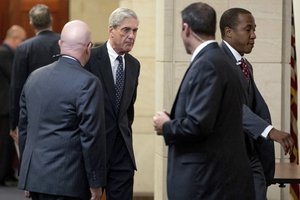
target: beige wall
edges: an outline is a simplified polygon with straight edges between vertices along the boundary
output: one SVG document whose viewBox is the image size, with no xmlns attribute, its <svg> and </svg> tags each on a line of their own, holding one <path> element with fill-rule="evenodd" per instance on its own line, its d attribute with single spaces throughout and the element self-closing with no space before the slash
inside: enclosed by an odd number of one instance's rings
<svg viewBox="0 0 300 200">
<path fill-rule="evenodd" d="M 154 110 L 155 101 L 154 96 L 155 70 L 155 34 L 155 5 L 153 1 L 145 0 L 120 0 L 120 6 L 129 7 L 135 11 L 139 18 L 139 28 L 136 41 L 135 46 L 131 53 L 133 55 L 139 59 L 141 66 L 138 89 L 138 94 L 135 106 L 135 121 L 133 127 L 134 134 L 133 135 L 135 155 L 138 169 L 135 176 L 134 192 L 138 195 L 144 194 L 145 195 L 153 195 L 154 187 L 154 142 L 153 130 L 151 121 Z"/>
<path fill-rule="evenodd" d="M 119 0 L 84 0 L 70 0 L 70 20 L 79 19 L 84 21 L 87 22 L 91 29 L 92 33 L 92 39 L 93 43 L 97 43 L 104 42 L 107 40 L 108 36 L 108 18 L 111 12 L 119 6 Z"/>
<path fill-rule="evenodd" d="M 91 26 L 94 42 L 102 42 L 107 40 L 107 23 L 110 12 L 119 6 L 125 6 L 135 10 L 139 18 L 140 22 L 136 44 L 131 53 L 139 59 L 142 67 L 139 81 L 138 96 L 136 103 L 136 112 L 134 126 L 134 146 L 138 169 L 135 176 L 134 193 L 151 194 L 155 193 L 155 200 L 161 200 L 166 199 L 165 187 L 167 150 L 162 139 L 154 134 L 152 126 L 152 117 L 155 112 L 162 109 L 170 110 L 176 92 L 191 56 L 186 54 L 180 38 L 180 11 L 187 5 L 196 1 L 188 0 L 158 0 L 154 1 L 144 0 L 88 0 L 70 0 L 70 13 L 71 19 L 81 19 L 85 21 Z M 284 0 L 203 0 L 216 8 L 218 20 L 223 11 L 231 7 L 242 7 L 251 11 L 255 17 L 257 26 L 257 38 L 254 50 L 247 58 L 253 65 L 256 83 L 268 103 L 272 116 L 274 126 L 289 131 L 289 116 L 288 112 L 289 92 L 289 43 L 289 17 L 290 1 Z M 281 192 L 278 186 L 271 186 L 268 195 L 268 200 L 289 199 L 288 187 Z M 281 148 L 276 144 L 276 156 L 278 162 L 281 157 Z M 298 30 L 297 36 L 298 56 L 300 51 L 300 35 Z M 300 12 L 300 2 L 295 0 L 295 8 L 299 8 L 295 15 Z M 220 33 L 218 29 L 217 34 L 217 40 L 220 41 Z"/>
</svg>

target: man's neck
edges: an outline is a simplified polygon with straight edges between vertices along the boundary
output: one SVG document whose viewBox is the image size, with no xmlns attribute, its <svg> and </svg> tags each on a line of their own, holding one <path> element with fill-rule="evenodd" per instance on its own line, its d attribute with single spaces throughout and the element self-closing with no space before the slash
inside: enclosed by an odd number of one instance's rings
<svg viewBox="0 0 300 200">
<path fill-rule="evenodd" d="M 50 26 L 49 28 L 41 29 L 39 30 L 35 29 L 35 34 L 37 35 L 41 33 L 41 32 L 48 31 L 52 31 L 52 29 Z"/>
</svg>

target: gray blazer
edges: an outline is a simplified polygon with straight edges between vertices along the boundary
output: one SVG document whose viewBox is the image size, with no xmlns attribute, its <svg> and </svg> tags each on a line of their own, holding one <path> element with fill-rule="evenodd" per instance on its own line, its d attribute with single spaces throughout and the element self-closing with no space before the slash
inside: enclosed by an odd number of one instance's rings
<svg viewBox="0 0 300 200">
<path fill-rule="evenodd" d="M 163 127 L 163 131 L 165 142 L 168 146 L 168 165 L 167 186 L 169 199 L 176 200 L 189 199 L 250 200 L 254 199 L 253 179 L 247 157 L 244 136 L 242 126 L 242 108 L 241 89 L 238 78 L 217 43 L 212 43 L 203 48 L 190 65 L 182 81 L 170 114 L 171 121 L 165 123 Z"/>
<path fill-rule="evenodd" d="M 34 71 L 29 77 L 25 85 L 21 96 L 20 105 L 19 136 L 19 142 L 21 158 L 21 162 L 19 184 L 19 188 L 30 191 L 55 195 L 67 196 L 88 199 L 90 194 L 89 187 L 100 187 L 106 184 L 106 172 L 104 110 L 104 100 L 101 83 L 96 77 L 81 67 L 80 63 L 67 57 L 61 57 L 58 61 Z"/>
</svg>

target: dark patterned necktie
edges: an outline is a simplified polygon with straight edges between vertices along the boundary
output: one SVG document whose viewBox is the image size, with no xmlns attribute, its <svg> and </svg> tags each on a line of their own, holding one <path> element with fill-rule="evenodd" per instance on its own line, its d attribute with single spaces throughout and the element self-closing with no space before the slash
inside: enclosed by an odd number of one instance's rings
<svg viewBox="0 0 300 200">
<path fill-rule="evenodd" d="M 243 57 L 240 61 L 240 65 L 239 65 L 243 73 L 244 77 L 248 80 L 250 76 L 250 72 L 246 62 L 244 58 Z"/>
<path fill-rule="evenodd" d="M 123 61 L 121 56 L 119 56 L 115 59 L 117 59 L 119 63 L 117 68 L 116 75 L 115 91 L 116 93 L 116 104 L 117 112 L 119 109 L 121 100 L 123 91 L 124 83 L 124 78 L 123 65 Z"/>
</svg>

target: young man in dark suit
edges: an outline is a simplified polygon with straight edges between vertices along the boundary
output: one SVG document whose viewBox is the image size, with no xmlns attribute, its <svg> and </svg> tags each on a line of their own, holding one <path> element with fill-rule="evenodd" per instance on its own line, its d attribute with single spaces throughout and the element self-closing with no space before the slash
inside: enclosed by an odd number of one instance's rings
<svg viewBox="0 0 300 200">
<path fill-rule="evenodd" d="M 220 20 L 220 28 L 223 40 L 221 44 L 221 48 L 229 58 L 239 75 L 245 98 L 243 109 L 243 127 L 246 138 L 247 151 L 254 178 L 256 200 L 265 200 L 267 197 L 267 186 L 269 186 L 274 176 L 275 168 L 275 162 L 274 145 L 273 141 L 279 142 L 282 146 L 286 154 L 291 152 L 293 148 L 293 140 L 290 134 L 275 129 L 271 124 L 271 116 L 267 105 L 259 91 L 254 81 L 253 74 L 253 70 L 251 64 L 242 56 L 251 53 L 256 37 L 255 31 L 256 27 L 254 18 L 250 11 L 240 8 L 231 8 L 224 12 Z"/>
<path fill-rule="evenodd" d="M 47 6 L 42 4 L 38 4 L 31 9 L 29 13 L 29 19 L 32 26 L 36 35 L 36 36 L 29 39 L 23 42 L 16 50 L 15 56 L 12 69 L 11 85 L 11 89 L 10 93 L 11 95 L 10 104 L 11 126 L 10 124 L 12 138 L 13 136 L 16 142 L 17 140 L 17 127 L 19 115 L 19 100 L 22 89 L 25 82 L 30 73 L 36 69 L 51 63 L 58 59 L 52 56 L 59 54 L 60 50 L 59 49 L 58 42 L 60 35 L 52 31 L 52 17 L 50 11 Z"/>
<path fill-rule="evenodd" d="M 17 157 L 14 143 L 12 139 L 9 134 L 10 133 L 9 114 L 9 91 L 11 79 L 11 72 L 14 55 L 14 51 L 21 42 L 26 39 L 26 34 L 25 30 L 21 27 L 17 25 L 13 25 L 7 32 L 6 36 L 3 43 L 0 47 L 0 109 L 0 185 L 5 185 L 7 180 L 12 180 L 16 181 L 15 174 L 14 176 L 13 162 Z"/>
<path fill-rule="evenodd" d="M 87 69 L 97 76 L 102 81 L 105 97 L 105 117 L 106 125 L 108 173 L 107 174 L 107 185 L 105 189 L 107 200 L 131 200 L 133 197 L 133 183 L 134 171 L 136 167 L 132 143 L 132 125 L 134 118 L 134 104 L 136 99 L 139 73 L 140 71 L 140 64 L 138 60 L 129 54 L 134 44 L 139 24 L 138 19 L 134 11 L 126 8 L 118 8 L 110 14 L 109 23 L 109 39 L 105 44 L 99 47 L 92 49 L 92 54 Z"/>
<path fill-rule="evenodd" d="M 58 61 L 38 69 L 31 73 L 27 80 L 21 95 L 20 104 L 19 141 L 21 160 L 19 183 L 19 188 L 28 191 L 27 196 L 31 196 L 33 200 L 100 200 L 102 193 L 102 188 L 106 183 L 106 170 L 104 105 L 104 99 L 101 83 L 98 78 L 83 68 L 89 59 L 92 45 L 91 40 L 91 33 L 87 24 L 79 20 L 73 20 L 64 26 L 59 43 L 61 50 L 61 56 Z"/>
<path fill-rule="evenodd" d="M 254 200 L 254 192 L 253 179 L 247 157 L 244 136 L 242 129 L 242 90 L 239 84 L 239 79 L 215 40 L 216 22 L 216 12 L 212 7 L 204 3 L 199 2 L 188 5 L 181 13 L 182 19 L 182 29 L 181 36 L 187 53 L 192 55 L 192 60 L 184 76 L 178 91 L 170 114 L 163 112 L 158 112 L 153 118 L 154 127 L 158 135 L 162 135 L 168 148 L 167 189 L 169 199 L 174 200 L 193 199 Z"/>
</svg>

